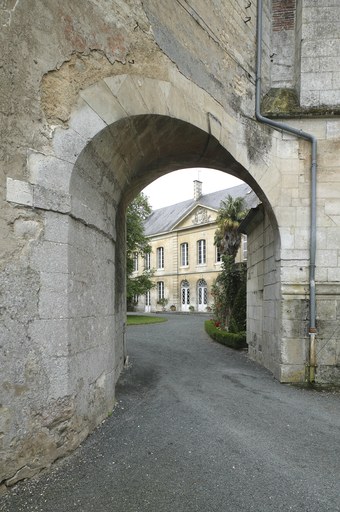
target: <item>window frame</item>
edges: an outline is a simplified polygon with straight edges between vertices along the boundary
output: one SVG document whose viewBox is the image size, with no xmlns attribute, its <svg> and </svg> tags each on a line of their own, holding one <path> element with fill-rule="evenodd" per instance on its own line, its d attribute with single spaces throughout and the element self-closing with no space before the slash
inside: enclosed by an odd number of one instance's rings
<svg viewBox="0 0 340 512">
<path fill-rule="evenodd" d="M 138 253 L 136 250 L 133 254 L 133 272 L 138 272 L 139 266 L 138 257 Z"/>
<path fill-rule="evenodd" d="M 247 237 L 248 236 L 244 235 L 242 237 L 242 257 L 243 261 L 247 261 L 247 254 L 248 250 L 247 245 Z"/>
<path fill-rule="evenodd" d="M 197 241 L 197 264 L 200 265 L 206 265 L 206 241 L 205 239 L 201 239 Z"/>
<path fill-rule="evenodd" d="M 157 281 L 157 300 L 159 301 L 165 298 L 165 294 L 164 292 L 165 290 L 164 285 L 164 281 Z"/>
<path fill-rule="evenodd" d="M 188 253 L 189 246 L 188 242 L 184 242 L 180 244 L 180 262 L 181 262 L 180 266 L 183 267 L 188 267 L 189 265 L 189 251 Z"/>
<path fill-rule="evenodd" d="M 222 255 L 219 250 L 218 246 L 215 246 L 215 263 L 217 264 L 222 263 Z"/>
<path fill-rule="evenodd" d="M 158 247 L 156 252 L 157 258 L 157 269 L 160 270 L 164 270 L 164 247 L 162 246 L 160 247 Z"/>
<path fill-rule="evenodd" d="M 149 252 L 144 254 L 144 269 L 147 270 L 151 270 L 151 253 Z"/>
</svg>

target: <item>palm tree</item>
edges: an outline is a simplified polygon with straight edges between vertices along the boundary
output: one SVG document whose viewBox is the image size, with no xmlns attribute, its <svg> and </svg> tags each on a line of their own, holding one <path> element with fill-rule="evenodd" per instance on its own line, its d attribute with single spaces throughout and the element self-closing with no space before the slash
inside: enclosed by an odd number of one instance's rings
<svg viewBox="0 0 340 512">
<path fill-rule="evenodd" d="M 244 330 L 245 318 L 238 322 L 233 317 L 233 313 L 237 302 L 237 298 L 244 280 L 244 269 L 235 267 L 235 259 L 241 243 L 241 235 L 238 230 L 241 222 L 246 214 L 244 199 L 240 197 L 234 199 L 229 195 L 221 204 L 217 218 L 217 228 L 214 242 L 222 256 L 222 269 L 213 286 L 214 304 L 214 314 L 215 318 L 220 324 L 222 328 L 240 330 Z M 245 293 L 242 299 L 245 306 Z"/>
<path fill-rule="evenodd" d="M 217 229 L 215 233 L 215 240 L 214 242 L 222 255 L 226 255 L 231 257 L 234 262 L 241 243 L 241 235 L 238 230 L 240 224 L 247 212 L 245 208 L 245 203 L 242 197 L 233 198 L 229 194 L 226 200 L 222 201 L 217 218 Z"/>
</svg>

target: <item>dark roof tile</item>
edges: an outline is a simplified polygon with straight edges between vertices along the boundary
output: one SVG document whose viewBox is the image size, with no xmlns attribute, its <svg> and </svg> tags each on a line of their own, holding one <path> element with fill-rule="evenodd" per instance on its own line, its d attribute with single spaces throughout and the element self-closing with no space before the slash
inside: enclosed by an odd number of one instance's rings
<svg viewBox="0 0 340 512">
<path fill-rule="evenodd" d="M 149 236 L 170 231 L 187 214 L 197 205 L 202 205 L 217 210 L 220 208 L 221 201 L 225 200 L 229 194 L 234 198 L 239 197 L 244 197 L 248 208 L 256 207 L 259 202 L 258 198 L 252 190 L 246 183 L 234 187 L 203 195 L 196 201 L 191 199 L 159 209 L 153 211 L 145 221 L 144 225 L 145 229 L 145 235 Z"/>
</svg>

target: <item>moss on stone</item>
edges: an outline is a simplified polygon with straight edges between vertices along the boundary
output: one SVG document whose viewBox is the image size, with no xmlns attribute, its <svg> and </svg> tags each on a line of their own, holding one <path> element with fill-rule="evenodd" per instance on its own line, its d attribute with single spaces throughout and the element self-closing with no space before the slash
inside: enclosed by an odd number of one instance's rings
<svg viewBox="0 0 340 512">
<path fill-rule="evenodd" d="M 300 107 L 298 96 L 295 89 L 283 88 L 273 88 L 263 97 L 261 108 L 263 115 L 270 118 L 281 118 L 304 117 L 315 117 L 313 116 L 322 117 L 327 116 L 340 115 L 340 109 L 338 106 L 333 108 L 329 106 L 324 105 L 312 107 Z"/>
<path fill-rule="evenodd" d="M 262 107 L 266 114 L 282 114 L 291 112 L 299 106 L 298 99 L 297 95 L 295 90 L 291 89 L 278 88 L 276 89 L 271 89 L 263 99 Z"/>
</svg>

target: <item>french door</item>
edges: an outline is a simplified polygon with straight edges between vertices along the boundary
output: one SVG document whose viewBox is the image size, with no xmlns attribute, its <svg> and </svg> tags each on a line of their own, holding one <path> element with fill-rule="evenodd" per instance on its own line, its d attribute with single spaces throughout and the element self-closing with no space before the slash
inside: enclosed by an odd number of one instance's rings
<svg viewBox="0 0 340 512">
<path fill-rule="evenodd" d="M 208 296 L 207 287 L 207 283 L 202 279 L 198 281 L 197 289 L 198 305 L 198 311 L 205 311 L 207 306 L 208 300 L 207 301 Z"/>
<path fill-rule="evenodd" d="M 190 299 L 190 288 L 189 283 L 187 280 L 183 280 L 181 284 L 181 310 L 184 311 L 189 311 Z"/>
<path fill-rule="evenodd" d="M 146 292 L 145 297 L 145 312 L 151 312 L 151 295 L 150 290 Z"/>
</svg>

